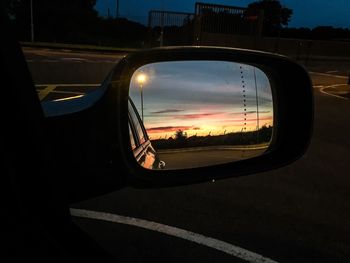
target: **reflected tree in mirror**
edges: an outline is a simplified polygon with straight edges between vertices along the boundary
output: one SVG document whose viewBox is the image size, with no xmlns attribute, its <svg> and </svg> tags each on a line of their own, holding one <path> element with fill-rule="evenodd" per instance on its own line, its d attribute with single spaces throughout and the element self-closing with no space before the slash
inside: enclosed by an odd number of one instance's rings
<svg viewBox="0 0 350 263">
<path fill-rule="evenodd" d="M 133 141 L 137 146 L 134 150 L 135 157 L 142 166 L 152 169 L 181 169 L 207 166 L 237 161 L 261 155 L 265 152 L 271 141 L 273 130 L 273 102 L 271 88 L 269 80 L 265 73 L 260 69 L 250 65 L 221 61 L 173 61 L 148 64 L 141 67 L 134 72 L 130 84 L 129 97 L 134 110 L 138 116 L 137 120 L 129 118 L 130 126 L 137 127 L 142 126 L 144 134 L 139 136 L 147 138 L 146 142 L 138 139 L 138 132 L 136 128 L 132 128 L 134 135 Z M 153 166 L 149 165 L 150 160 L 143 162 L 149 155 L 153 156 Z"/>
</svg>

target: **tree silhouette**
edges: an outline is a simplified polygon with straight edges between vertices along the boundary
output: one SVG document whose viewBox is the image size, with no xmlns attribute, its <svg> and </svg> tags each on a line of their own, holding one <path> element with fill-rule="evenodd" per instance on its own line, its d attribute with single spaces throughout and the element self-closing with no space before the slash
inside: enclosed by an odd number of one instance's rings
<svg viewBox="0 0 350 263">
<path fill-rule="evenodd" d="M 97 12 L 94 8 L 97 0 L 33 0 L 34 25 L 35 35 L 39 37 L 40 40 L 53 41 L 68 40 L 73 37 L 78 38 L 86 37 L 92 30 L 98 20 L 98 16 Z M 5 0 L 5 5 L 14 25 L 16 26 L 16 31 L 21 35 L 19 36 L 21 40 L 25 40 L 29 39 L 30 25 L 30 1 L 26 0 Z"/>
<path fill-rule="evenodd" d="M 287 26 L 290 21 L 291 17 L 293 13 L 293 10 L 286 7 L 282 6 L 279 0 L 262 0 L 258 1 L 252 3 L 248 5 L 247 11 L 247 15 L 253 15 L 258 16 L 261 10 L 265 11 L 264 12 L 264 28 L 263 30 L 264 34 L 271 35 L 276 33 L 282 26 L 282 25 Z"/>
<path fill-rule="evenodd" d="M 186 140 L 187 136 L 187 133 L 180 129 L 176 131 L 175 134 L 175 139 L 181 141 L 182 141 Z"/>
<path fill-rule="evenodd" d="M 33 0 L 33 7 L 34 29 L 35 41 L 50 42 L 79 43 L 77 44 L 99 44 L 123 46 L 132 47 L 140 47 L 147 36 L 147 27 L 138 23 L 130 21 L 125 18 L 114 19 L 99 17 L 95 8 L 96 0 Z M 30 0 L 4 0 L 6 9 L 9 15 L 18 39 L 23 41 L 30 40 Z"/>
</svg>

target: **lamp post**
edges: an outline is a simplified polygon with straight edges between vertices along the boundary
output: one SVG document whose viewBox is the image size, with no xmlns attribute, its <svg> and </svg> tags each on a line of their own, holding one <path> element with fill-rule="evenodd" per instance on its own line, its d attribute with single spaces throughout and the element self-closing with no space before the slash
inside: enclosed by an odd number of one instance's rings
<svg viewBox="0 0 350 263">
<path fill-rule="evenodd" d="M 160 40 L 160 47 L 162 47 L 164 43 L 164 0 L 162 0 L 161 5 L 161 25 Z"/>
<path fill-rule="evenodd" d="M 143 86 L 145 82 L 147 77 L 146 76 L 146 75 L 142 73 L 137 76 L 137 81 L 140 87 L 141 103 L 141 110 L 142 122 L 144 121 L 143 106 Z"/>
<path fill-rule="evenodd" d="M 119 0 L 116 0 L 116 18 L 119 18 Z"/>
<path fill-rule="evenodd" d="M 31 23 L 30 21 L 31 25 L 31 42 L 34 42 L 34 24 L 33 19 L 34 21 L 33 16 L 33 0 L 31 0 L 30 3 L 30 17 Z"/>
</svg>

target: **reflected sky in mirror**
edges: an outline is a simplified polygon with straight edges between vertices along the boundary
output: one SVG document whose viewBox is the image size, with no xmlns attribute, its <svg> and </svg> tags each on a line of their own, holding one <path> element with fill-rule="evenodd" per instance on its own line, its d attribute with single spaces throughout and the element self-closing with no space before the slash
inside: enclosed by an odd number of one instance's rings
<svg viewBox="0 0 350 263">
<path fill-rule="evenodd" d="M 130 86 L 130 95 L 140 115 L 142 111 L 141 90 L 143 99 L 144 124 L 151 139 L 168 138 L 174 135 L 175 131 L 180 129 L 186 132 L 188 136 L 195 135 L 201 136 L 225 134 L 233 132 L 254 131 L 264 126 L 273 126 L 273 104 L 270 83 L 264 72 L 257 68 L 249 65 L 220 61 L 178 61 L 176 62 L 164 62 L 149 64 L 138 69 L 133 75 Z"/>
</svg>

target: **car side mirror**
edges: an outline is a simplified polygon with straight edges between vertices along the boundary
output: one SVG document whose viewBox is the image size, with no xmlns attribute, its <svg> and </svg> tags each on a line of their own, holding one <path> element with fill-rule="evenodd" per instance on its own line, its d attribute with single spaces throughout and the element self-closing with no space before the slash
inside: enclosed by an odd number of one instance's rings
<svg viewBox="0 0 350 263">
<path fill-rule="evenodd" d="M 123 186 L 128 185 L 141 188 L 174 186 L 241 176 L 271 170 L 291 163 L 301 157 L 307 149 L 311 137 L 313 121 L 313 95 L 311 82 L 308 74 L 304 68 L 286 57 L 261 52 L 226 48 L 202 47 L 177 47 L 146 50 L 133 53 L 121 59 L 105 80 L 99 89 L 81 98 L 70 101 L 51 102 L 52 105 L 43 105 L 47 119 L 48 134 L 55 139 L 50 140 L 57 152 L 55 158 L 65 165 L 62 169 L 79 174 L 79 179 L 69 175 L 68 181 L 74 179 L 78 185 L 85 181 L 87 196 L 111 191 L 118 185 Z M 100 189 L 95 189 L 97 183 L 101 185 Z"/>
<path fill-rule="evenodd" d="M 285 57 L 261 52 L 222 48 L 194 47 L 156 49 L 129 54 L 119 64 L 114 73 L 114 88 L 118 90 L 118 116 L 120 133 L 119 138 L 124 164 L 128 172 L 128 180 L 133 186 L 149 187 L 177 185 L 240 176 L 265 171 L 283 166 L 296 160 L 303 155 L 310 141 L 313 119 L 313 98 L 311 81 L 305 69 L 298 64 Z"/>
</svg>

